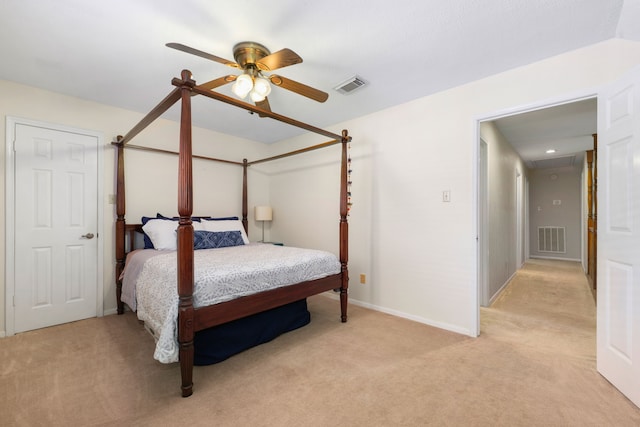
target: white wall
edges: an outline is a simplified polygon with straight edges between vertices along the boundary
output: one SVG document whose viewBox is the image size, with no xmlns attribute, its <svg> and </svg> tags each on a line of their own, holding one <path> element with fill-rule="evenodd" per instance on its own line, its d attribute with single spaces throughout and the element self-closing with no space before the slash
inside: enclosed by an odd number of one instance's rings
<svg viewBox="0 0 640 427">
<path fill-rule="evenodd" d="M 2 134 L 0 156 L 0 163 L 4 170 L 6 146 L 5 116 L 10 116 L 23 118 L 101 132 L 104 137 L 104 231 L 106 235 L 102 241 L 104 253 L 104 309 L 107 314 L 115 311 L 114 250 L 113 246 L 114 238 L 115 205 L 108 204 L 108 196 L 115 193 L 114 161 L 116 151 L 110 144 L 116 135 L 127 133 L 144 115 L 5 81 L 0 81 L 0 113 Z M 158 211 L 169 215 L 177 212 L 177 157 L 130 150 L 125 152 L 127 175 L 127 222 L 139 223 L 141 215 L 154 215 Z M 194 187 L 194 213 L 201 214 L 240 215 L 242 168 L 217 163 L 210 165 L 197 160 L 194 165 L 194 178 L 199 184 Z M 261 158 L 268 152 L 267 147 L 261 144 L 201 129 L 193 128 L 194 154 L 239 161 L 250 155 Z M 136 145 L 145 145 L 177 151 L 179 126 L 176 122 L 160 119 L 133 140 Z M 266 202 L 269 198 L 266 178 L 262 173 L 249 169 L 249 206 Z M 5 267 L 3 262 L 0 266 L 0 336 L 5 333 Z M 5 173 L 0 175 L 0 239 L 5 242 Z M 260 232 L 257 224 L 251 220 L 254 214 L 250 211 L 250 234 L 257 240 Z M 3 243 L 0 247 L 0 259 L 5 259 L 5 247 Z M 159 100 L 149 100 L 149 110 L 157 103 Z M 173 88 L 168 85 L 167 93 Z"/>
<path fill-rule="evenodd" d="M 332 130 L 337 132 L 346 127 L 353 137 L 353 207 L 350 219 L 350 299 L 396 314 L 471 335 L 476 334 L 477 308 L 475 166 L 478 138 L 476 125 L 478 118 L 491 116 L 518 106 L 525 110 L 528 106 L 596 90 L 597 86 L 614 79 L 640 62 L 640 43 L 612 40 L 497 75 L 337 125 Z M 270 189 L 275 209 L 280 210 L 290 203 L 296 204 L 296 214 L 280 225 L 274 219 L 272 239 L 300 241 L 308 239 L 321 246 L 337 248 L 337 224 L 331 224 L 327 230 L 318 230 L 321 219 L 318 205 L 298 202 L 298 196 L 291 196 L 305 191 L 304 170 L 298 166 L 298 158 L 281 161 L 281 166 L 288 169 L 288 180 L 280 179 Z M 305 139 L 295 139 L 275 145 L 282 151 L 292 147 L 305 146 Z M 442 190 L 451 190 L 451 203 L 442 203 Z M 367 273 L 368 283 L 364 285 L 358 283 L 359 273 Z M 327 180 L 333 179 L 334 170 L 327 168 L 324 172 Z"/>
<path fill-rule="evenodd" d="M 488 295 L 491 302 L 520 267 L 517 263 L 517 235 L 519 231 L 522 244 L 524 244 L 523 226 L 517 231 L 516 177 L 517 171 L 523 177 L 520 182 L 520 194 L 524 195 L 524 177 L 528 175 L 528 169 L 525 164 L 493 122 L 482 122 L 480 129 L 481 137 L 487 142 L 488 158 L 488 240 Z M 523 211 L 520 217 L 524 219 Z M 519 208 L 523 209 L 524 203 Z"/>
<path fill-rule="evenodd" d="M 532 171 L 530 185 L 530 253 L 533 258 L 550 258 L 576 260 L 582 260 L 582 237 L 583 231 L 581 219 L 582 203 L 581 169 L 572 168 L 551 168 Z M 544 226 L 565 227 L 566 247 L 566 253 L 556 253 L 542 252 L 538 250 L 538 227 Z M 560 201 L 560 205 L 553 205 L 554 200 Z"/>
<path fill-rule="evenodd" d="M 497 75 L 337 125 L 330 129 L 338 133 L 346 127 L 353 137 L 353 207 L 350 219 L 350 262 L 352 299 L 396 314 L 474 336 L 477 319 L 475 163 L 478 140 L 477 119 L 504 110 L 587 91 L 615 78 L 640 62 L 640 43 L 612 40 Z M 307 160 L 300 156 L 279 161 L 280 173 L 276 176 L 273 167 L 251 168 L 252 175 L 270 177 L 271 186 L 250 190 L 250 207 L 270 200 L 275 209 L 270 239 L 294 243 L 305 242 L 324 248 L 337 248 L 338 214 L 330 204 L 337 203 L 336 160 L 328 153 Z M 106 143 L 116 134 L 126 132 L 141 118 L 139 114 L 0 81 L 0 114 L 23 117 L 101 131 Z M 251 152 L 284 152 L 289 148 L 306 146 L 310 138 L 304 137 L 267 147 L 202 130 L 194 130 L 195 139 L 235 139 L 235 144 L 203 146 L 201 153 L 241 159 Z M 177 140 L 177 124 L 161 121 L 155 129 L 147 129 L 144 140 L 136 139 L 137 143 L 163 146 Z M 115 307 L 113 279 L 113 242 L 105 238 L 105 311 Z M 127 203 L 132 216 L 174 206 L 160 202 L 174 195 L 152 193 L 145 188 L 146 208 L 135 208 L 132 200 Z M 108 146 L 105 158 L 105 194 L 113 187 L 113 159 Z M 105 230 L 112 230 L 113 206 L 105 204 Z M 322 207 L 307 198 L 309 184 L 322 202 Z M 176 184 L 168 174 L 162 181 L 162 192 Z M 208 206 L 195 206 L 198 214 L 222 205 L 214 202 Z M 451 190 L 451 203 L 442 203 L 442 190 Z M 289 206 L 295 206 L 295 215 L 279 220 Z M 357 284 L 358 273 L 367 273 L 368 284 Z M 0 302 L 0 331 L 4 329 L 4 303 Z M 312 184 L 304 167 L 314 164 Z M 251 221 L 257 237 L 261 225 Z M 0 298 L 4 298 L 4 283 L 0 289 Z M 138 165 L 142 176 L 146 165 Z M 4 165 L 4 144 L 0 161 Z M 4 224 L 4 212 L 2 208 L 0 218 Z M 159 100 L 150 100 L 151 107 Z"/>
</svg>

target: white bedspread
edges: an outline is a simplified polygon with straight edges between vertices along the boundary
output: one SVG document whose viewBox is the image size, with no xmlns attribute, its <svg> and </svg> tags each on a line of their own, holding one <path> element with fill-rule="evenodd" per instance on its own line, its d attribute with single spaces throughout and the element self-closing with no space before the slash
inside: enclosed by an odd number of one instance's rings
<svg viewBox="0 0 640 427">
<path fill-rule="evenodd" d="M 340 272 L 340 263 L 335 255 L 324 251 L 256 243 L 247 245 L 216 249 L 194 251 L 194 307 L 200 307 L 219 303 L 250 294 L 328 276 Z M 137 315 L 149 328 L 157 340 L 154 358 L 163 363 L 178 362 L 177 322 L 178 298 L 176 281 L 177 273 L 177 252 L 169 251 L 142 250 L 131 254 L 123 275 L 123 294 L 127 300 L 122 299 L 134 310 L 137 305 Z M 143 258 L 142 268 L 135 268 L 135 260 L 139 257 Z"/>
</svg>

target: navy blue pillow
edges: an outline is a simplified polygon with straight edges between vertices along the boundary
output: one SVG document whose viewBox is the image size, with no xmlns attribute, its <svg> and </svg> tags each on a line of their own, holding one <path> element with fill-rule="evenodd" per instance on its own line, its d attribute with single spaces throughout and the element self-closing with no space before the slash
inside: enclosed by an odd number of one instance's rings
<svg viewBox="0 0 640 427">
<path fill-rule="evenodd" d="M 192 216 L 192 221 L 201 222 L 201 220 L 238 220 L 238 217 L 224 217 L 216 218 L 209 216 Z M 176 216 L 172 217 L 166 217 L 159 213 L 157 213 L 157 217 L 158 219 L 179 220 L 179 217 Z"/>
<path fill-rule="evenodd" d="M 196 230 L 194 233 L 194 250 L 219 248 L 244 245 L 244 242 L 240 231 L 233 231 L 215 232 L 200 230 Z"/>
<path fill-rule="evenodd" d="M 144 243 L 144 249 L 154 249 L 153 243 L 152 242 L 148 235 L 143 231 Z M 141 222 L 143 226 L 151 219 L 155 219 L 157 218 L 148 217 L 144 217 L 144 216 L 141 218 Z"/>
<path fill-rule="evenodd" d="M 236 220 L 240 219 L 236 216 L 228 217 L 216 217 L 205 216 L 201 217 L 195 217 L 203 220 L 216 221 L 232 220 Z"/>
</svg>

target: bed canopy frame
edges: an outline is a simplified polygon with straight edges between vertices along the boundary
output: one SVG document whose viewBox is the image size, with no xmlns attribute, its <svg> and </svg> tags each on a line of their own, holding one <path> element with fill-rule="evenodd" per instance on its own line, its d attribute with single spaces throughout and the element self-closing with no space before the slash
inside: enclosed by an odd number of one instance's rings
<svg viewBox="0 0 640 427">
<path fill-rule="evenodd" d="M 346 129 L 339 135 L 197 86 L 189 70 L 183 70 L 180 78 L 172 79 L 173 90 L 152 110 L 124 136 L 118 136 L 116 141 L 112 143 L 117 149 L 116 211 L 117 217 L 115 225 L 116 291 L 118 315 L 124 313 L 124 304 L 121 300 L 122 284 L 120 277 L 125 265 L 127 236 L 132 245 L 135 232 L 141 230 L 141 224 L 127 224 L 125 220 L 125 194 L 124 149 L 127 148 L 178 155 L 178 211 L 179 217 L 177 231 L 177 289 L 179 297 L 178 324 L 178 336 L 183 398 L 193 393 L 194 336 L 195 332 L 330 290 L 340 290 L 341 322 L 347 322 L 348 286 L 348 182 L 347 148 L 351 139 Z M 315 280 L 262 292 L 211 306 L 194 308 L 193 303 L 194 275 L 194 260 L 192 215 L 193 211 L 193 179 L 192 159 L 196 158 L 240 165 L 243 169 L 242 204 L 242 224 L 248 232 L 247 170 L 249 166 L 342 143 L 340 176 L 339 233 L 339 260 L 342 268 L 338 274 Z M 331 138 L 328 142 L 260 160 L 239 162 L 194 155 L 192 155 L 191 98 L 195 95 L 202 95 L 305 130 Z M 175 104 L 180 99 L 181 105 L 179 152 L 176 152 L 128 144 L 131 140 Z"/>
</svg>

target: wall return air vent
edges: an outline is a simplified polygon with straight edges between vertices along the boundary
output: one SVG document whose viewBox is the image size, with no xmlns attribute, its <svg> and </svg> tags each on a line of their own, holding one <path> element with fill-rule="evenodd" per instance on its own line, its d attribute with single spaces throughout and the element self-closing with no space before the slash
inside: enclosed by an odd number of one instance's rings
<svg viewBox="0 0 640 427">
<path fill-rule="evenodd" d="M 351 93 L 357 89 L 362 87 L 367 83 L 360 77 L 354 74 L 354 76 L 344 81 L 335 87 L 333 89 L 343 94 L 347 94 Z"/>
<path fill-rule="evenodd" d="M 547 226 L 540 226 L 538 229 L 538 252 L 557 253 L 566 253 L 565 231 L 565 227 Z"/>
</svg>

